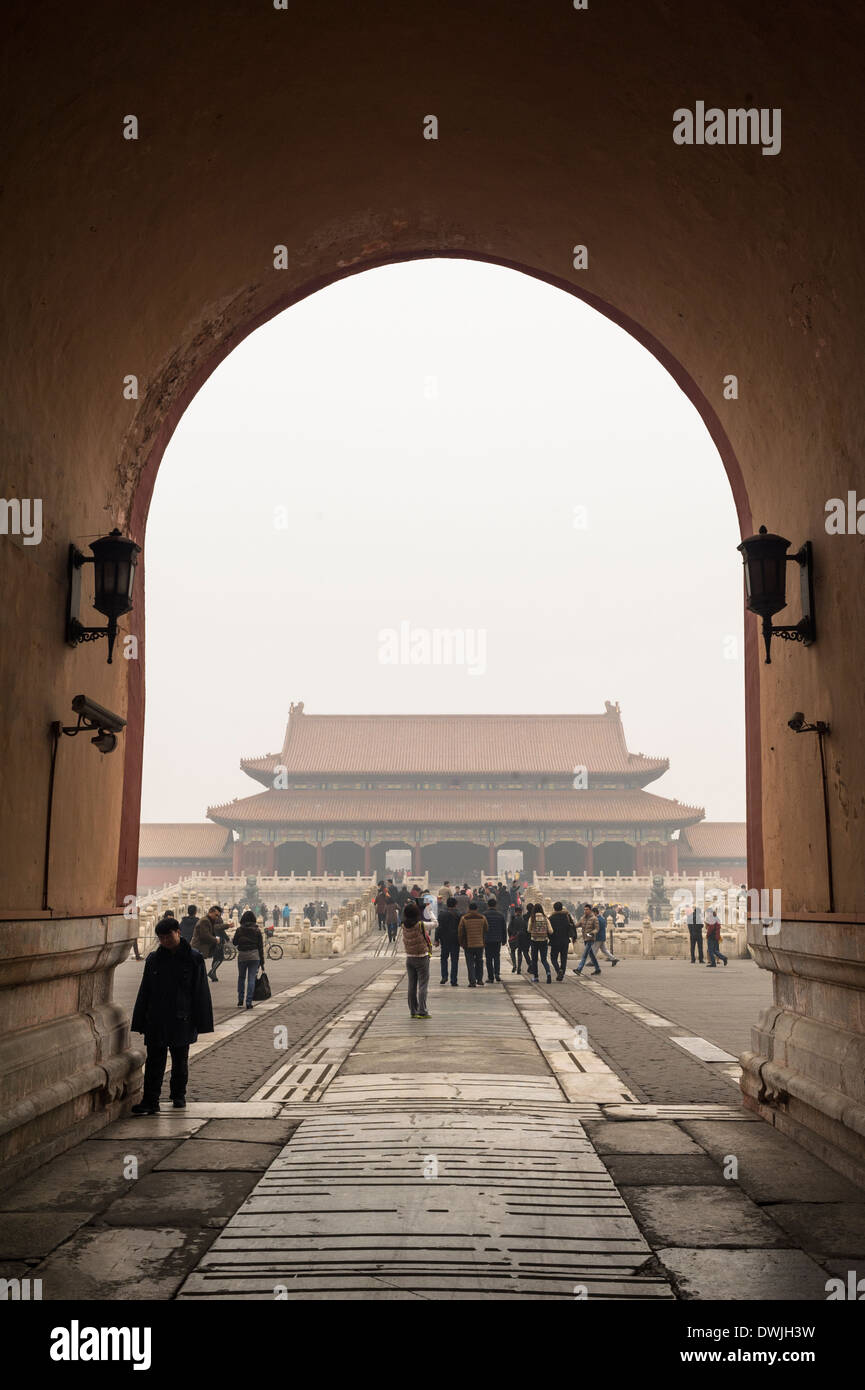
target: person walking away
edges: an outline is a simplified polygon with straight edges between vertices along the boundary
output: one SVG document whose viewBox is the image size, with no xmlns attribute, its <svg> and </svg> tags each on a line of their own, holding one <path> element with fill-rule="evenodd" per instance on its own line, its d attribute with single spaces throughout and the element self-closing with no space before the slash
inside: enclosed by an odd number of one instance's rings
<svg viewBox="0 0 865 1390">
<path fill-rule="evenodd" d="M 471 907 L 460 917 L 458 929 L 458 939 L 465 952 L 469 987 L 483 986 L 484 960 L 484 947 L 487 931 L 487 920 L 475 907 Z"/>
<path fill-rule="evenodd" d="M 180 924 L 181 936 L 187 943 L 191 943 L 195 927 L 198 921 L 197 908 L 195 905 L 189 905 L 185 915 Z"/>
<path fill-rule="evenodd" d="M 388 940 L 390 942 L 395 941 L 399 924 L 399 909 L 395 900 L 390 900 L 386 907 L 385 918 Z"/>
<path fill-rule="evenodd" d="M 589 904 L 585 904 L 583 915 L 579 924 L 580 932 L 584 945 L 582 956 L 579 965 L 572 972 L 580 976 L 587 960 L 591 960 L 593 967 L 593 974 L 600 974 L 601 971 L 593 950 L 593 944 L 597 935 L 599 924 L 597 918 Z"/>
<path fill-rule="evenodd" d="M 173 917 L 165 917 L 157 925 L 158 947 L 147 956 L 132 1016 L 131 1031 L 144 1034 L 146 1053 L 142 1101 L 132 1107 L 132 1114 L 159 1114 L 161 1092 L 169 1051 L 171 1056 L 170 1097 L 175 1108 L 186 1108 L 189 1047 L 201 1033 L 214 1032 L 212 1005 L 202 954 L 182 938 L 179 923 Z"/>
<path fill-rule="evenodd" d="M 564 909 L 562 902 L 556 902 L 551 916 L 549 920 L 552 931 L 550 943 L 550 954 L 552 963 L 556 971 L 556 980 L 562 982 L 566 970 L 570 943 L 576 941 L 576 925 L 570 913 Z"/>
<path fill-rule="evenodd" d="M 516 925 L 518 930 L 517 947 L 517 973 L 522 973 L 521 968 L 524 964 L 527 976 L 531 974 L 531 939 L 529 929 L 529 920 L 528 915 L 524 914 L 521 907 L 516 907 L 512 921 L 512 926 Z"/>
<path fill-rule="evenodd" d="M 288 902 L 283 904 L 282 913 L 282 922 L 284 930 L 289 930 L 290 926 L 291 908 Z"/>
<path fill-rule="evenodd" d="M 608 949 L 606 945 L 606 938 L 608 918 L 608 912 L 601 908 L 597 908 L 596 913 L 598 924 L 598 931 L 593 946 L 610 961 L 613 967 L 618 963 L 618 958 L 613 955 Z"/>
<path fill-rule="evenodd" d="M 272 920 L 272 930 L 271 935 L 279 926 L 281 918 L 281 913 L 278 905 L 274 905 L 271 916 Z"/>
<path fill-rule="evenodd" d="M 487 930 L 484 946 L 488 983 L 500 982 L 500 963 L 501 949 L 507 940 L 506 918 L 497 906 L 497 899 L 491 896 L 488 902 L 486 914 Z"/>
<path fill-rule="evenodd" d="M 722 960 L 725 967 L 727 966 L 727 957 L 720 951 L 721 933 L 721 922 L 715 909 L 709 909 L 706 918 L 706 941 L 708 957 L 707 967 L 715 968 L 718 959 Z"/>
<path fill-rule="evenodd" d="M 699 963 L 704 963 L 702 931 L 703 927 L 703 921 L 701 909 L 695 904 L 692 910 L 686 917 L 686 922 L 688 929 L 690 945 L 690 963 L 695 963 L 695 948 L 699 956 Z"/>
<path fill-rule="evenodd" d="M 219 922 L 220 912 L 219 906 L 211 906 L 205 916 L 198 919 L 189 944 L 200 953 L 203 959 L 211 961 L 211 969 L 207 972 L 209 978 L 215 981 L 214 965 L 220 962 L 214 962 L 215 954 L 220 943 L 214 926 Z"/>
<path fill-rule="evenodd" d="M 521 938 L 525 928 L 525 919 L 519 909 L 515 909 L 508 924 L 508 945 L 512 967 L 512 973 L 521 973 L 522 957 L 522 945 Z"/>
<path fill-rule="evenodd" d="M 447 898 L 445 908 L 439 914 L 435 930 L 435 940 L 440 949 L 441 985 L 447 984 L 450 975 L 450 984 L 454 987 L 458 986 L 458 973 L 460 954 L 459 925 L 461 916 L 456 910 L 456 899 L 452 896 Z"/>
<path fill-rule="evenodd" d="M 466 885 L 455 894 L 456 910 L 461 918 L 469 910 L 470 902 L 467 887 Z"/>
<path fill-rule="evenodd" d="M 379 932 L 385 929 L 386 910 L 388 901 L 388 895 L 385 889 L 383 881 L 378 884 L 378 890 L 374 902 L 378 923 Z"/>
<path fill-rule="evenodd" d="M 246 981 L 246 1010 L 252 1010 L 255 983 L 259 967 L 264 969 L 264 942 L 254 912 L 243 912 L 240 924 L 233 936 L 233 944 L 237 948 L 238 978 L 238 1009 L 244 1006 L 244 984 Z"/>
<path fill-rule="evenodd" d="M 529 932 L 531 940 L 531 970 L 530 979 L 533 983 L 538 984 L 538 959 L 542 961 L 546 974 L 547 983 L 552 983 L 552 978 L 547 956 L 549 942 L 552 935 L 552 928 L 549 920 L 544 913 L 542 905 L 534 905 L 529 926 Z"/>
<path fill-rule="evenodd" d="M 506 923 L 510 913 L 511 905 L 510 893 L 505 885 L 500 882 L 497 887 L 496 894 L 496 904 L 497 910 L 505 917 Z"/>
<path fill-rule="evenodd" d="M 408 988 L 408 1005 L 412 1018 L 430 1018 L 427 1007 L 431 945 L 430 940 L 421 918 L 421 910 L 417 904 L 409 902 L 403 910 L 402 934 L 406 960 L 406 969 Z"/>
</svg>

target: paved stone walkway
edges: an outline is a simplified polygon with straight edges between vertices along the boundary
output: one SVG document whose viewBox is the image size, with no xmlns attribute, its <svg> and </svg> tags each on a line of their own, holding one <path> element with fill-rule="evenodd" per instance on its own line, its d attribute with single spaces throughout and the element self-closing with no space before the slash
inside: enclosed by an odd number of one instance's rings
<svg viewBox="0 0 865 1390">
<path fill-rule="evenodd" d="M 537 988 L 505 967 L 502 982 L 473 991 L 438 985 L 434 960 L 429 1021 L 408 1017 L 402 962 L 375 939 L 347 958 L 292 971 L 265 1011 L 221 1016 L 222 1033 L 192 1061 L 189 1110 L 119 1121 L 0 1195 L 0 1277 L 40 1277 L 45 1299 L 466 1299 L 824 1299 L 829 1276 L 865 1275 L 865 1194 L 742 1108 L 725 1045 L 762 982 L 749 964 L 683 988 L 670 969 L 691 970 L 682 962 L 649 962 Z M 727 1023 L 715 1023 L 697 990 L 728 986 Z"/>
</svg>

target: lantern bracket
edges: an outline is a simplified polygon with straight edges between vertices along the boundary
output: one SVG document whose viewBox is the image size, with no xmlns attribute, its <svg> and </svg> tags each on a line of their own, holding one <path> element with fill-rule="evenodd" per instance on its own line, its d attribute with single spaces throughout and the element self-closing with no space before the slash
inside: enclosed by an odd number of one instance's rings
<svg viewBox="0 0 865 1390">
<path fill-rule="evenodd" d="M 811 541 L 806 541 L 795 554 L 786 556 L 787 563 L 799 564 L 800 570 L 800 589 L 801 605 L 803 616 L 796 625 L 773 625 L 770 617 L 763 617 L 763 635 L 766 647 L 766 664 L 770 664 L 770 646 L 772 635 L 786 640 L 800 642 L 807 646 L 812 645 L 816 639 L 816 627 L 814 614 L 813 561 L 812 546 Z"/>
</svg>

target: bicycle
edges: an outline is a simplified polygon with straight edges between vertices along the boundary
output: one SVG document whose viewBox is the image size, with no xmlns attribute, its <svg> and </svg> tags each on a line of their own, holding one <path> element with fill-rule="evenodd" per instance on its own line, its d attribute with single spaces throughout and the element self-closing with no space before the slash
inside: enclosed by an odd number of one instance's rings
<svg viewBox="0 0 865 1390">
<path fill-rule="evenodd" d="M 269 943 L 266 949 L 266 955 L 268 959 L 275 960 L 283 959 L 284 952 L 283 947 L 277 943 Z"/>
</svg>

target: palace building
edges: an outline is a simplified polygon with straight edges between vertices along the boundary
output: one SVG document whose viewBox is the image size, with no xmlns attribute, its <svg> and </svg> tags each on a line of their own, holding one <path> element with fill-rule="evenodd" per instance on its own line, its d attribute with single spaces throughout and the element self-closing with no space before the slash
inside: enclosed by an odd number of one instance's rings
<svg viewBox="0 0 865 1390">
<path fill-rule="evenodd" d="M 623 873 L 678 872 L 676 832 L 703 820 L 704 810 L 645 790 L 668 770 L 668 759 L 628 751 L 619 706 L 608 702 L 603 714 L 529 715 L 312 715 L 292 703 L 281 751 L 241 761 L 241 768 L 265 790 L 207 810 L 209 821 L 234 832 L 233 867 L 234 873 L 384 873 L 388 850 L 411 851 L 411 871 L 454 880 L 477 870 L 496 876 L 499 851 L 521 851 L 524 873 Z"/>
</svg>

